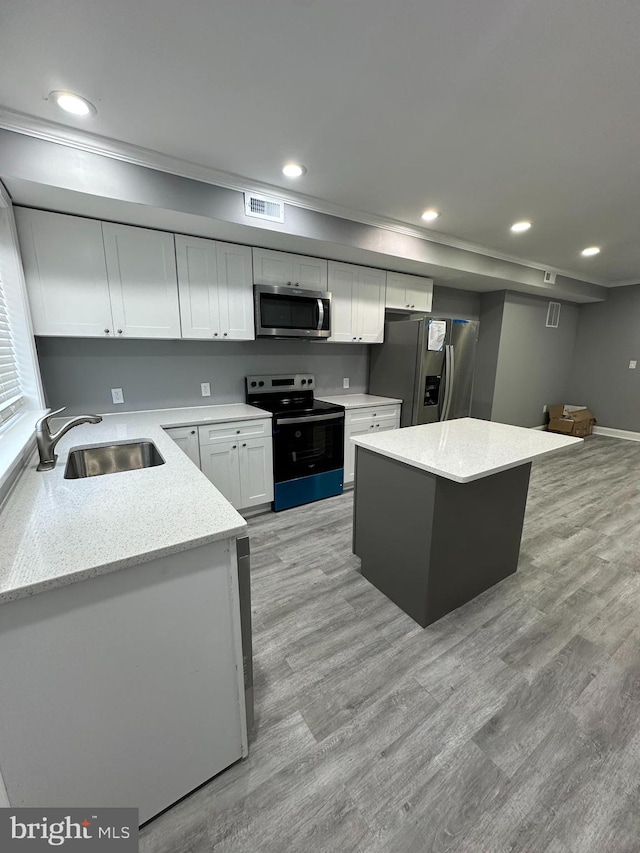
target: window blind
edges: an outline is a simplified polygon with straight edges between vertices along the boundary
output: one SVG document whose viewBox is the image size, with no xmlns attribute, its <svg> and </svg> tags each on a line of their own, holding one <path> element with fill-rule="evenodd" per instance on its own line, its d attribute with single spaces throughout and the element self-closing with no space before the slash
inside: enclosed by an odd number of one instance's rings
<svg viewBox="0 0 640 853">
<path fill-rule="evenodd" d="M 12 417 L 23 404 L 23 397 L 15 354 L 3 284 L 0 279 L 0 426 Z"/>
</svg>

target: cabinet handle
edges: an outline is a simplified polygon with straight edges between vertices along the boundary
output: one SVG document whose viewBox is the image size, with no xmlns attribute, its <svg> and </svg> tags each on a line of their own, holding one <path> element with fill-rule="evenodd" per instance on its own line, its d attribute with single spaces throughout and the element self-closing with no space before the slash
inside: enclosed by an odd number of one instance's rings
<svg viewBox="0 0 640 853">
<path fill-rule="evenodd" d="M 359 340 L 362 340 L 364 338 L 360 337 Z"/>
<path fill-rule="evenodd" d="M 217 338 L 218 334 L 217 331 L 216 333 L 215 331 L 214 336 L 216 336 Z"/>
<path fill-rule="evenodd" d="M 237 447 L 237 445 L 233 445 L 232 448 L 232 449 L 236 449 Z"/>
<path fill-rule="evenodd" d="M 229 334 L 225 332 L 224 334 L 223 332 L 223 336 L 225 336 L 225 337 Z"/>
<path fill-rule="evenodd" d="M 412 303 L 411 308 L 415 308 L 415 304 L 413 304 Z"/>
<path fill-rule="evenodd" d="M 286 282 L 287 286 L 292 286 L 292 281 L 288 281 Z"/>
<path fill-rule="evenodd" d="M 374 428 L 374 426 L 376 425 L 372 424 L 371 423 L 370 428 Z"/>
<path fill-rule="evenodd" d="M 196 433 L 196 431 L 195 430 L 191 430 L 190 434 L 193 435 L 197 434 Z"/>
<path fill-rule="evenodd" d="M 299 287 L 299 282 L 295 282 L 295 286 Z"/>
<path fill-rule="evenodd" d="M 247 446 L 245 442 L 244 444 L 243 442 L 242 447 L 246 447 Z"/>
<path fill-rule="evenodd" d="M 353 337 L 353 340 L 355 341 L 358 339 L 355 337 Z"/>
<path fill-rule="evenodd" d="M 105 334 L 110 334 L 110 329 L 106 328 L 104 330 Z"/>
<path fill-rule="evenodd" d="M 411 307 L 410 304 L 406 304 L 405 308 L 406 307 Z"/>
<path fill-rule="evenodd" d="M 122 329 L 118 329 L 117 332 L 118 334 L 122 334 L 123 332 L 123 330 Z"/>
<path fill-rule="evenodd" d="M 236 430 L 236 434 L 240 434 L 241 430 Z"/>
</svg>

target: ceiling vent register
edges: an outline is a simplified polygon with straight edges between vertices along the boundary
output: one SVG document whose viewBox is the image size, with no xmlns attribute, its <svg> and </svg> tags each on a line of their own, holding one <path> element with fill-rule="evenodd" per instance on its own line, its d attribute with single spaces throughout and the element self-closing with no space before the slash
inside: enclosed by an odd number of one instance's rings
<svg viewBox="0 0 640 853">
<path fill-rule="evenodd" d="M 284 221 L 284 203 L 276 199 L 250 193 L 244 193 L 245 209 L 245 214 L 251 217 L 283 223 Z"/>
<path fill-rule="evenodd" d="M 548 304 L 548 309 L 546 321 L 546 327 L 551 328 L 559 328 L 559 322 L 561 303 L 550 301 Z"/>
</svg>

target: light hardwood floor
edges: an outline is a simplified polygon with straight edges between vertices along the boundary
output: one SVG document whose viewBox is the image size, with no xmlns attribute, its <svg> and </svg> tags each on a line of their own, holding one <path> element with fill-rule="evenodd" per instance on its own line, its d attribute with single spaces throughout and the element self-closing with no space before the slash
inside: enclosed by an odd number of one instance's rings
<svg viewBox="0 0 640 853">
<path fill-rule="evenodd" d="M 640 842 L 640 444 L 593 436 L 580 449 L 534 463 L 518 572 L 427 629 L 423 630 L 358 574 L 358 559 L 351 554 L 351 494 L 251 521 L 257 731 L 247 759 L 228 770 L 142 830 L 142 853 L 318 853 L 425 853 L 439 850 L 460 853 L 639 853 Z"/>
</svg>

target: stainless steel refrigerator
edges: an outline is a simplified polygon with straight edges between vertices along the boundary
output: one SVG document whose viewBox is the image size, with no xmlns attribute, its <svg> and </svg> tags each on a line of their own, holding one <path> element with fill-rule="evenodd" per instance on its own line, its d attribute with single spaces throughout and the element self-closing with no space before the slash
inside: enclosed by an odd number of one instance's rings
<svg viewBox="0 0 640 853">
<path fill-rule="evenodd" d="M 479 325 L 477 320 L 430 318 L 385 323 L 384 344 L 372 347 L 369 378 L 369 393 L 402 399 L 401 427 L 469 416 L 470 412 L 475 358 Z"/>
</svg>

